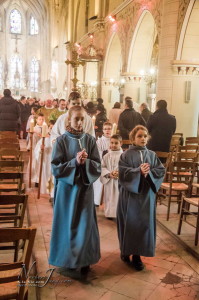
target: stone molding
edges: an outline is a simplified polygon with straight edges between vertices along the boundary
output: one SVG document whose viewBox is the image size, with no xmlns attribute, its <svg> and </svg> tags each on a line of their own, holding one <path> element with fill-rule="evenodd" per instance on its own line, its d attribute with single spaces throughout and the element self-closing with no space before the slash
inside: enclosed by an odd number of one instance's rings
<svg viewBox="0 0 199 300">
<path fill-rule="evenodd" d="M 184 75 L 199 76 L 199 62 L 181 61 L 174 60 L 172 64 L 174 74 L 177 75 Z"/>
</svg>

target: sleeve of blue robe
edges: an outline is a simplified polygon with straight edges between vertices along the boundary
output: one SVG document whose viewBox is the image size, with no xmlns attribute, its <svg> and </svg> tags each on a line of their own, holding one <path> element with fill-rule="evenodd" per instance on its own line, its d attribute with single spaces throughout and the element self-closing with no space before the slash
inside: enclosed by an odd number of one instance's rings
<svg viewBox="0 0 199 300">
<path fill-rule="evenodd" d="M 136 168 L 130 167 L 127 161 L 127 157 L 126 157 L 125 153 L 123 153 L 120 158 L 119 165 L 119 184 L 124 187 L 124 188 L 130 192 L 139 194 L 139 188 L 141 177 L 140 167 Z"/>
<path fill-rule="evenodd" d="M 164 178 L 165 173 L 165 169 L 158 157 L 155 154 L 154 159 L 154 161 L 153 166 L 152 166 L 148 175 L 146 178 L 150 186 L 154 193 L 156 193 L 159 189 Z"/>
<path fill-rule="evenodd" d="M 89 185 L 90 184 L 97 180 L 101 173 L 100 159 L 96 144 L 91 141 L 90 146 L 89 156 L 86 161 L 85 165 L 78 165 L 75 157 L 70 160 L 67 160 L 65 147 L 57 140 L 53 148 L 51 165 L 52 167 L 52 172 L 55 178 L 59 179 L 67 184 L 72 185 L 81 177 L 82 182 Z"/>
</svg>

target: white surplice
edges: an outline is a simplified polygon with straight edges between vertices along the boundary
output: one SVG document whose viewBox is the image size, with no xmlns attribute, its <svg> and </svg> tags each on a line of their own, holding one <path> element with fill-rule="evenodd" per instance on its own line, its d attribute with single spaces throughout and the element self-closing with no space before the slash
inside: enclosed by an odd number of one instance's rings
<svg viewBox="0 0 199 300">
<path fill-rule="evenodd" d="M 38 184 L 38 178 L 39 170 L 38 172 L 39 167 L 34 154 L 35 150 L 35 148 L 38 142 L 41 138 L 42 130 L 42 126 L 36 125 L 34 128 L 33 138 L 32 145 L 32 181 L 36 183 L 37 182 Z M 29 146 L 30 145 L 26 146 L 29 147 Z"/>
<path fill-rule="evenodd" d="M 116 151 L 111 151 L 111 150 L 105 155 L 104 156 L 102 160 L 102 168 L 100 180 L 104 186 L 104 192 L 103 196 L 104 206 L 105 216 L 108 217 L 112 218 L 116 218 L 116 213 L 118 201 L 119 192 L 118 187 L 118 179 L 109 178 L 107 175 L 116 170 L 118 171 L 118 166 L 120 157 L 123 152 L 121 148 L 120 150 Z"/>
<path fill-rule="evenodd" d="M 66 129 L 66 121 L 68 118 L 68 110 L 67 112 L 63 114 L 60 116 L 59 117 L 53 127 L 51 133 L 51 141 L 55 140 L 57 137 L 65 133 Z M 86 112 L 85 117 L 83 123 L 83 132 L 87 133 L 95 137 L 95 133 L 93 123 L 91 118 Z"/>
<path fill-rule="evenodd" d="M 103 186 L 99 178 L 93 183 L 94 193 L 94 201 L 95 205 L 100 205 L 101 201 Z M 101 160 L 102 160 L 102 156 L 103 152 L 104 151 L 108 150 L 110 146 L 110 138 L 108 138 L 104 136 L 103 136 L 97 140 L 97 145 Z"/>
<path fill-rule="evenodd" d="M 41 186 L 40 190 L 41 194 L 45 194 L 49 193 L 47 186 L 48 186 L 49 180 L 51 176 L 51 160 L 52 146 L 51 142 L 50 137 L 46 137 L 48 138 L 45 138 L 45 144 L 43 160 L 42 172 L 41 181 Z M 41 151 L 42 139 L 40 139 L 37 144 L 34 150 L 35 163 L 37 167 L 37 176 L 39 177 L 40 164 L 41 160 Z M 38 182 L 38 177 L 36 182 Z"/>
</svg>

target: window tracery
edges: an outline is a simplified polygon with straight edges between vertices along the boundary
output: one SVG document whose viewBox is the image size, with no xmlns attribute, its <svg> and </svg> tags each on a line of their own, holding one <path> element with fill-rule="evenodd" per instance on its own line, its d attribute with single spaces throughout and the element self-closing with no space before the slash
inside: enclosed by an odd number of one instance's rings
<svg viewBox="0 0 199 300">
<path fill-rule="evenodd" d="M 17 88 L 21 88 L 22 86 L 22 80 L 21 82 L 22 74 L 22 60 L 18 55 L 14 55 L 11 57 L 10 66 L 10 84 L 11 88 L 15 89 Z"/>
<path fill-rule="evenodd" d="M 15 9 L 11 11 L 10 16 L 10 32 L 16 34 L 21 34 L 22 30 L 22 18 L 20 12 L 16 9 Z"/>
<path fill-rule="evenodd" d="M 38 92 L 39 82 L 39 62 L 34 56 L 31 61 L 30 74 L 30 88 L 31 92 Z"/>
<path fill-rule="evenodd" d="M 37 35 L 39 32 L 39 28 L 37 20 L 32 16 L 31 15 L 30 22 L 30 35 Z"/>
</svg>

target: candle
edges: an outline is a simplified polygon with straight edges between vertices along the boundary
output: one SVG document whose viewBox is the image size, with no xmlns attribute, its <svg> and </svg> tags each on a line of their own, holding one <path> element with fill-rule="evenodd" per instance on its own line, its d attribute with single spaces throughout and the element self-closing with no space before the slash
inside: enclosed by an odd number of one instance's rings
<svg viewBox="0 0 199 300">
<path fill-rule="evenodd" d="M 33 117 L 30 121 L 30 132 L 32 133 L 34 130 L 34 119 Z"/>
<path fill-rule="evenodd" d="M 92 118 L 93 125 L 95 128 L 95 124 L 96 118 L 94 115 Z"/>
<path fill-rule="evenodd" d="M 48 128 L 46 122 L 43 122 L 42 129 L 42 137 L 46 137 L 48 132 Z"/>
<path fill-rule="evenodd" d="M 117 125 L 118 124 L 114 123 L 113 124 L 111 135 L 112 135 L 116 134 L 117 130 Z"/>
<path fill-rule="evenodd" d="M 79 145 L 81 150 L 83 150 L 82 143 L 81 145 L 81 141 L 82 140 L 78 139 Z"/>
</svg>

